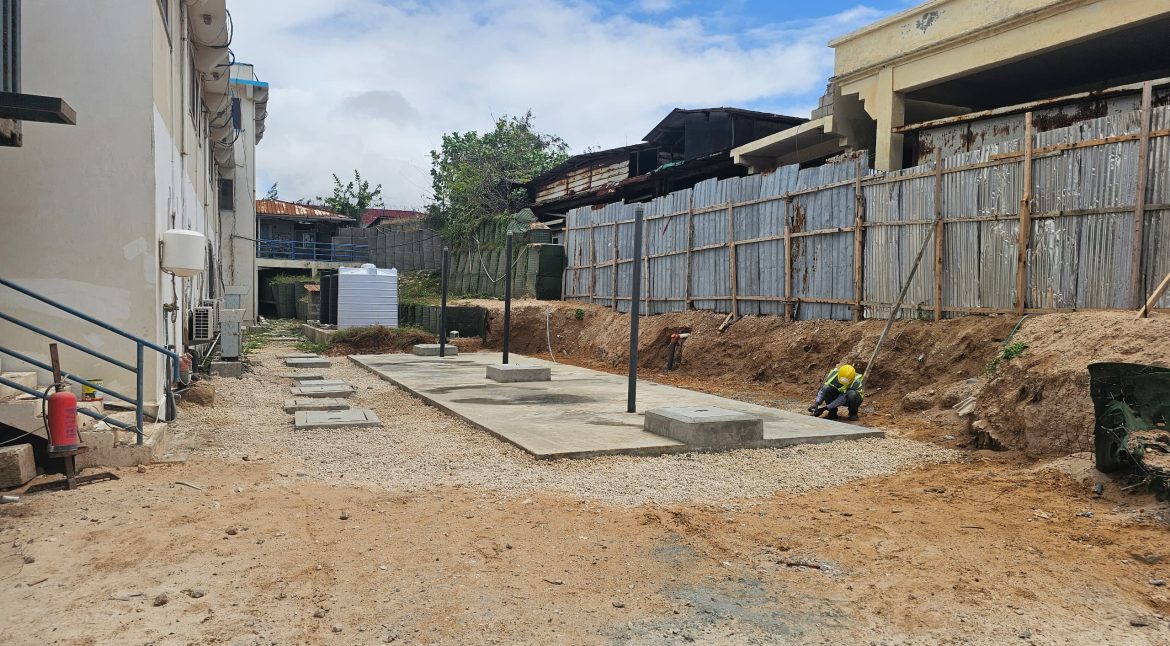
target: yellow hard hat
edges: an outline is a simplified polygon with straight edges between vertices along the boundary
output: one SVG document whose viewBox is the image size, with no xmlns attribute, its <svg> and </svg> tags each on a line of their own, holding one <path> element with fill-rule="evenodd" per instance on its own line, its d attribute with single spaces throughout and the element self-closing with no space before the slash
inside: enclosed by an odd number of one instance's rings
<svg viewBox="0 0 1170 646">
<path fill-rule="evenodd" d="M 840 367 L 838 371 L 838 378 L 839 382 L 845 385 L 851 384 L 856 375 L 856 370 L 852 365 L 846 364 Z"/>
</svg>

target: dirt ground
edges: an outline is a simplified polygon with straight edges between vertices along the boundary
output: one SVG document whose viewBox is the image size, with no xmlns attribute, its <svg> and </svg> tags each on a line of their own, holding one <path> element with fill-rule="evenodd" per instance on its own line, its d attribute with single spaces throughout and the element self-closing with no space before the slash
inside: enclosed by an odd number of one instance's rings
<svg viewBox="0 0 1170 646">
<path fill-rule="evenodd" d="M 864 423 L 886 427 L 891 439 L 774 451 L 541 463 L 421 403 L 339 358 L 323 374 L 355 385 L 353 404 L 378 410 L 383 429 L 295 432 L 279 405 L 290 382 L 275 356 L 293 349 L 289 342 L 262 349 L 244 380 L 217 380 L 214 406 L 185 405 L 173 429 L 196 443 L 187 463 L 116 470 L 120 479 L 70 492 L 40 493 L 0 507 L 0 644 L 148 644 L 585 643 L 1163 644 L 1170 642 L 1170 509 L 1094 472 L 1088 455 L 1029 460 L 1020 453 L 947 448 L 915 440 L 933 437 L 900 415 L 900 400 L 880 401 Z M 786 407 L 798 406 L 804 392 L 742 387 L 750 378 L 722 382 L 718 387 Z M 981 347 L 997 336 L 956 325 L 954 336 Z M 703 381 L 685 371 L 668 379 Z"/>
</svg>

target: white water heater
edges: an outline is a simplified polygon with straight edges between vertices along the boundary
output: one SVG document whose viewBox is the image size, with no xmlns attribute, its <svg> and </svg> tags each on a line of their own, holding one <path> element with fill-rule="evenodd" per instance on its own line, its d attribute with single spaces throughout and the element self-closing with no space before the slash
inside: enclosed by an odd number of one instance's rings
<svg viewBox="0 0 1170 646">
<path fill-rule="evenodd" d="M 162 246 L 162 257 L 161 261 L 162 269 L 179 277 L 192 277 L 202 272 L 205 267 L 206 239 L 204 235 L 198 232 L 185 230 L 173 229 L 165 231 L 161 236 Z"/>
<path fill-rule="evenodd" d="M 342 329 L 351 327 L 379 325 L 390 327 L 398 327 L 398 282 L 396 269 L 380 269 L 368 263 L 359 268 L 340 268 L 338 272 L 337 285 L 337 328 Z"/>
</svg>

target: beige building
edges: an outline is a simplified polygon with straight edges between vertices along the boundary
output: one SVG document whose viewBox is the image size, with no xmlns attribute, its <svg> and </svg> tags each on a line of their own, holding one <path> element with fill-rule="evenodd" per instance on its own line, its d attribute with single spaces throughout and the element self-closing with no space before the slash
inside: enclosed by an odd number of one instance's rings
<svg viewBox="0 0 1170 646">
<path fill-rule="evenodd" d="M 847 149 L 868 149 L 877 170 L 896 170 L 909 165 L 913 155 L 904 139 L 912 124 L 1170 76 L 1170 3 L 1165 0 L 932 0 L 829 42 L 835 53 L 834 78 L 810 122 L 733 150 L 737 162 L 759 170 L 782 164 L 815 161 Z"/>
<path fill-rule="evenodd" d="M 20 67 L 24 93 L 62 97 L 76 112 L 76 126 L 23 122 L 23 146 L 0 149 L 0 276 L 139 337 L 181 353 L 193 344 L 190 321 L 192 309 L 223 296 L 226 285 L 242 285 L 244 300 L 254 313 L 252 239 L 254 235 L 254 147 L 263 131 L 268 87 L 256 81 L 250 66 L 232 65 L 232 26 L 224 0 L 38 0 L 22 3 Z M 136 343 L 0 286 L 0 311 L 134 365 Z M 190 230 L 207 236 L 203 271 L 187 279 L 162 271 L 159 246 L 164 230 Z M 135 374 L 70 348 L 62 348 L 63 367 L 80 375 L 99 378 L 122 393 L 135 394 Z M 46 362 L 49 339 L 6 321 L 0 324 L 0 345 Z M 160 402 L 166 385 L 163 356 L 147 350 L 143 399 Z M 18 370 L 28 366 L 5 355 L 3 370 Z"/>
</svg>

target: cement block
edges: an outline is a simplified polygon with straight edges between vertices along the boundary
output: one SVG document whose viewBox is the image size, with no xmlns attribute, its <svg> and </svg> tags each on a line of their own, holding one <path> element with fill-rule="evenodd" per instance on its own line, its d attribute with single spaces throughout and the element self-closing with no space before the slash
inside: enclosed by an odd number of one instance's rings
<svg viewBox="0 0 1170 646">
<path fill-rule="evenodd" d="M 289 390 L 294 397 L 324 398 L 345 397 L 349 397 L 353 395 L 355 391 L 352 387 L 347 385 L 339 386 L 307 386 L 293 387 Z"/>
<path fill-rule="evenodd" d="M 327 359 L 320 357 L 296 357 L 283 360 L 286 366 L 298 368 L 327 368 L 331 366 L 331 362 Z"/>
<path fill-rule="evenodd" d="M 507 364 L 495 364 L 486 366 L 486 378 L 502 383 L 551 381 L 551 368 L 527 365 Z"/>
<path fill-rule="evenodd" d="M 243 376 L 244 370 L 244 366 L 243 362 L 237 361 L 212 361 L 210 365 L 210 373 L 213 375 L 226 378 L 239 378 Z"/>
<path fill-rule="evenodd" d="M 295 398 L 291 399 L 286 399 L 284 403 L 284 411 L 290 413 L 294 413 L 298 411 L 316 411 L 347 410 L 351 407 L 344 399 L 336 398 Z"/>
<path fill-rule="evenodd" d="M 726 447 L 739 446 L 747 442 L 763 440 L 763 420 L 759 416 L 711 406 L 658 407 L 645 414 L 644 427 L 646 431 L 674 439 L 695 447 Z"/>
<path fill-rule="evenodd" d="M 293 384 L 298 387 L 315 386 L 343 386 L 348 385 L 343 380 L 331 379 L 298 379 Z"/>
<path fill-rule="evenodd" d="M 0 488 L 11 488 L 20 486 L 29 481 L 37 475 L 32 445 L 27 443 L 0 447 Z"/>
<path fill-rule="evenodd" d="M 24 386 L 37 390 L 37 373 L 33 372 L 5 372 L 1 375 L 10 381 L 14 381 Z M 0 383 L 0 400 L 8 399 L 14 397 L 24 394 L 24 392 L 6 385 Z"/>
<path fill-rule="evenodd" d="M 419 344 L 414 346 L 412 351 L 414 355 L 421 356 L 439 356 L 439 344 Z M 448 343 L 445 347 L 445 355 L 449 357 L 458 355 L 458 348 Z"/>
<path fill-rule="evenodd" d="M 381 422 L 373 410 L 343 410 L 339 411 L 296 411 L 294 424 L 296 429 L 306 429 L 352 427 L 362 427 L 381 426 Z"/>
</svg>

